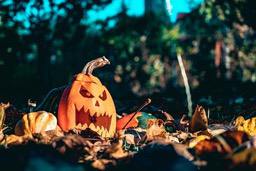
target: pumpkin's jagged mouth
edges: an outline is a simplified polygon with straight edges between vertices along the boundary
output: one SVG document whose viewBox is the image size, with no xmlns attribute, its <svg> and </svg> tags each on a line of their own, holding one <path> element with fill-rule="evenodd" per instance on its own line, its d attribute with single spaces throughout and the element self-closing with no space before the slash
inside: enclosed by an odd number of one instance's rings
<svg viewBox="0 0 256 171">
<path fill-rule="evenodd" d="M 75 107 L 76 113 L 76 120 L 80 122 L 75 124 L 79 124 L 79 123 L 88 127 L 95 131 L 99 132 L 108 131 L 108 133 L 110 128 L 111 122 L 111 114 L 103 113 L 96 113 L 98 112 L 92 113 L 91 114 L 89 109 L 85 109 L 84 106 L 79 110 L 78 111 L 77 107 Z"/>
</svg>

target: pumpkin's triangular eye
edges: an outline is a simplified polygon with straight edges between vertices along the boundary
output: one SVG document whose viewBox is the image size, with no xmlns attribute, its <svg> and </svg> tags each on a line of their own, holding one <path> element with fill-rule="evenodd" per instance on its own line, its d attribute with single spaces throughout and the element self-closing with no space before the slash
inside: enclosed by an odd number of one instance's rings
<svg viewBox="0 0 256 171">
<path fill-rule="evenodd" d="M 88 98 L 93 98 L 94 97 L 90 92 L 85 89 L 86 88 L 81 87 L 80 91 L 79 91 L 82 96 Z"/>
<path fill-rule="evenodd" d="M 105 90 L 104 90 L 100 96 L 98 97 L 102 100 L 105 101 L 107 98 L 107 94 Z"/>
</svg>

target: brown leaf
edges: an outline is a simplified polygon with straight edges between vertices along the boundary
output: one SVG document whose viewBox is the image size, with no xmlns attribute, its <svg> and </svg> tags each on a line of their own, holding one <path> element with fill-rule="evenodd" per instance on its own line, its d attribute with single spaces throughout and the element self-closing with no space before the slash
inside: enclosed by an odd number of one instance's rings
<svg viewBox="0 0 256 171">
<path fill-rule="evenodd" d="M 162 143 L 157 140 L 156 142 L 154 141 L 145 146 L 141 151 L 135 154 L 134 155 L 130 160 L 128 169 L 124 167 L 119 170 L 129 170 L 133 171 L 134 170 L 139 171 L 137 170 L 149 171 L 154 170 L 159 171 L 180 170 L 196 170 L 192 163 L 187 160 L 182 153 L 181 150 L 183 150 L 182 147 L 178 150 L 177 149 L 180 148 L 174 149 L 174 146 L 169 144 L 170 143 Z M 176 150 L 178 151 L 181 153 L 177 153 Z"/>
<path fill-rule="evenodd" d="M 124 158 L 124 157 L 128 156 L 128 152 L 125 152 L 123 149 L 123 141 L 122 139 L 118 139 L 117 141 L 111 144 L 110 148 L 109 148 L 105 151 L 110 154 L 110 156 L 116 159 Z"/>
<path fill-rule="evenodd" d="M 73 161 L 77 162 L 80 158 L 81 156 L 86 155 L 93 155 L 90 153 L 94 152 L 90 148 L 94 145 L 88 140 L 78 135 L 74 135 L 74 134 L 72 135 L 67 135 L 63 137 L 58 137 L 54 139 L 53 140 L 52 144 L 53 148 L 54 148 L 62 154 L 63 154 L 72 161 Z"/>
<path fill-rule="evenodd" d="M 51 144 L 53 139 L 57 138 L 58 137 L 62 137 L 64 135 L 63 131 L 59 128 L 55 129 L 57 130 L 44 131 L 40 133 L 37 133 L 33 134 L 33 136 L 34 140 L 35 140 L 41 143 L 46 144 Z"/>
<path fill-rule="evenodd" d="M 5 104 L 4 103 L 0 103 L 0 130 L 2 130 L 4 125 L 4 122 L 6 117 L 6 113 L 5 110 L 11 105 L 9 103 Z"/>
<path fill-rule="evenodd" d="M 15 106 L 11 105 L 10 106 L 6 108 L 5 113 L 6 117 L 5 120 L 5 124 L 8 128 L 9 129 L 5 131 L 7 132 L 8 130 L 8 133 L 12 134 L 14 133 L 14 129 L 17 122 L 22 118 L 23 114 L 20 112 L 18 110 Z"/>
<path fill-rule="evenodd" d="M 165 116 L 166 120 L 167 121 L 174 121 L 174 119 L 171 114 L 168 113 L 162 110 L 159 110 L 157 111 L 161 113 Z"/>
<path fill-rule="evenodd" d="M 255 169 L 256 163 L 256 149 L 252 148 L 248 149 L 246 149 L 230 156 L 229 159 L 230 160 L 232 161 L 232 168 L 238 167 L 243 165 L 245 166 L 246 164 L 249 168 L 249 166 Z"/>
<path fill-rule="evenodd" d="M 146 133 L 147 137 L 147 141 L 149 141 L 160 138 L 166 138 L 166 133 L 167 133 L 164 126 L 164 122 L 160 119 L 149 119 L 148 123 L 148 127 Z"/>
<path fill-rule="evenodd" d="M 194 156 L 190 153 L 185 145 L 181 144 L 173 144 L 174 150 L 175 148 L 176 153 L 184 157 L 190 161 L 192 161 L 194 158 Z"/>
<path fill-rule="evenodd" d="M 248 137 L 247 133 L 240 131 L 227 131 L 224 133 L 220 135 L 223 136 L 223 137 L 231 147 L 232 149 L 245 142 L 249 140 L 249 135 Z"/>
<path fill-rule="evenodd" d="M 223 148 L 222 148 L 220 143 L 210 140 L 204 140 L 199 142 L 198 142 L 195 147 L 195 151 L 198 156 L 200 156 L 205 155 L 205 156 L 210 153 L 216 153 L 216 152 L 220 153 L 224 153 Z"/>
<path fill-rule="evenodd" d="M 93 167 L 99 170 L 105 170 L 106 169 L 106 165 L 111 165 L 109 164 L 114 165 L 116 165 L 116 162 L 114 160 L 102 159 L 98 159 L 94 161 L 93 160 L 92 167 Z"/>
<path fill-rule="evenodd" d="M 208 120 L 205 110 L 202 106 L 197 105 L 194 113 L 192 117 L 191 123 L 190 126 L 190 131 L 193 132 L 202 131 L 207 129 L 208 125 Z"/>
<path fill-rule="evenodd" d="M 189 120 L 186 115 L 183 115 L 179 122 L 179 129 L 183 131 L 188 131 L 189 129 Z"/>
<path fill-rule="evenodd" d="M 17 136 L 13 134 L 11 135 L 6 136 L 4 140 L 2 140 L 1 144 L 9 146 L 10 145 L 14 145 L 26 143 L 27 141 L 32 140 L 32 136 L 28 135 L 21 136 Z"/>
<path fill-rule="evenodd" d="M 248 141 L 249 139 L 248 135 L 246 133 L 239 131 L 228 131 L 224 133 L 216 136 L 209 140 L 205 140 L 201 141 L 195 146 L 195 150 L 198 155 L 205 155 L 213 153 L 231 153 L 234 148 L 239 146 L 240 145 L 244 142 Z"/>
<path fill-rule="evenodd" d="M 67 133 L 72 134 L 76 134 L 81 136 L 85 138 L 89 138 L 92 141 L 97 141 L 102 140 L 102 139 L 98 133 L 94 131 L 89 128 L 87 128 L 83 126 L 80 125 L 82 124 L 78 124 L 74 129 L 68 131 L 70 132 Z"/>
</svg>

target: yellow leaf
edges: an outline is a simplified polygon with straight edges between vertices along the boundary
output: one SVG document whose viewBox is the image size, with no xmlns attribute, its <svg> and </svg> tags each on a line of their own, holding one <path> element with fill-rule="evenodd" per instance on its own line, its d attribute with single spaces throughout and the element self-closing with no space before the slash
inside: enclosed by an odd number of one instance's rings
<svg viewBox="0 0 256 171">
<path fill-rule="evenodd" d="M 188 144 L 189 148 L 193 148 L 201 141 L 208 139 L 210 139 L 210 137 L 206 135 L 200 135 L 195 138 L 191 140 L 190 140 Z"/>
<path fill-rule="evenodd" d="M 251 136 L 255 136 L 256 134 L 256 117 L 255 117 L 245 120 L 243 116 L 238 116 L 235 120 L 233 124 L 234 124 L 235 128 L 240 131 L 244 131 L 245 132 Z"/>
</svg>

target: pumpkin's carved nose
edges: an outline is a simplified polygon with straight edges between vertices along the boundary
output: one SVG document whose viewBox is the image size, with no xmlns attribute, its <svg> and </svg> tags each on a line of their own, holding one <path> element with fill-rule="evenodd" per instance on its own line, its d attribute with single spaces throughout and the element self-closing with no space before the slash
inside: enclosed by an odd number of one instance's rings
<svg viewBox="0 0 256 171">
<path fill-rule="evenodd" d="M 98 106 L 99 108 L 100 105 L 98 101 L 96 101 L 95 106 Z"/>
</svg>

